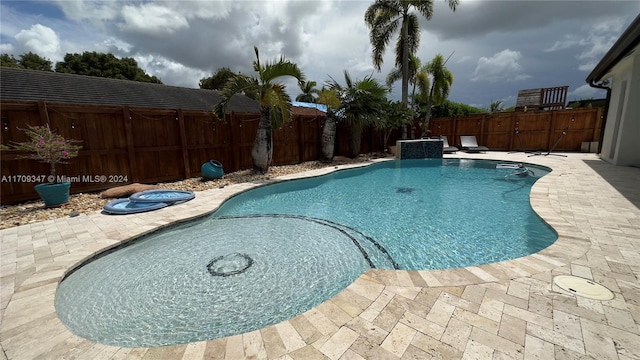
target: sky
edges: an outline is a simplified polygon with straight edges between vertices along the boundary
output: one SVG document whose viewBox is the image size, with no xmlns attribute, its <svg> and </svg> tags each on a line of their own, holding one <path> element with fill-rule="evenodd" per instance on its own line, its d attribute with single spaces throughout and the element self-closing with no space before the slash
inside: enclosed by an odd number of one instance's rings
<svg viewBox="0 0 640 360">
<path fill-rule="evenodd" d="M 118 57 L 133 57 L 149 75 L 155 75 L 168 85 L 197 88 L 200 79 L 211 76 L 218 68 L 227 67 L 236 72 L 253 74 L 254 46 L 259 47 L 261 62 L 274 61 L 283 56 L 299 65 L 308 80 L 316 81 L 320 87 L 332 78 L 343 84 L 345 69 L 355 80 L 370 75 L 383 81 L 394 66 L 395 35 L 388 47 L 381 71 L 374 69 L 364 13 L 373 0 L 341 0 L 123 1 L 60 0 L 56 1 L 2 0 L 0 4 L 0 52 L 18 56 L 31 51 L 54 62 L 62 61 L 65 54 L 89 51 L 112 53 Z M 515 105 L 518 90 L 569 85 L 568 101 L 604 97 L 604 91 L 588 87 L 585 78 L 627 27 L 640 12 L 640 1 L 462 0 L 454 13 L 444 0 L 434 0 L 433 18 L 429 21 L 420 15 L 421 38 L 417 55 L 424 64 L 440 53 L 448 59 L 446 66 L 455 76 L 448 99 L 478 107 L 487 107 L 493 101 L 501 100 L 505 106 Z M 288 90 L 294 98 L 300 91 L 295 81 L 285 80 Z M 400 100 L 401 86 L 398 81 L 393 86 L 390 98 Z"/>
</svg>

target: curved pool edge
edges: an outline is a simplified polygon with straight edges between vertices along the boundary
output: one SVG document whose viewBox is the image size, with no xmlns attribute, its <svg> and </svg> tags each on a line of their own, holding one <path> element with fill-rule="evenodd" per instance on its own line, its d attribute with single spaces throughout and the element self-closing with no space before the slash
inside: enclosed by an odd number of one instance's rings
<svg viewBox="0 0 640 360">
<path fill-rule="evenodd" d="M 430 288 L 490 284 L 492 288 L 500 288 L 511 279 L 550 279 L 553 271 L 564 274 L 572 272 L 568 265 L 588 252 L 591 242 L 588 235 L 564 217 L 563 210 L 558 204 L 558 194 L 571 178 L 571 172 L 564 171 L 562 162 L 555 159 L 541 158 L 533 160 L 527 159 L 523 161 L 550 167 L 555 170 L 538 181 L 531 190 L 531 206 L 558 234 L 558 240 L 546 249 L 526 257 L 492 264 L 456 269 L 421 271 L 385 270 L 369 270 L 339 294 L 315 308 L 286 321 L 251 333 L 203 342 L 148 349 L 118 348 L 94 343 L 72 334 L 55 315 L 54 298 L 57 285 L 64 275 L 79 264 L 106 249 L 179 221 L 186 221 L 213 212 L 211 201 L 219 201 L 218 206 L 229 196 L 229 192 L 238 193 L 262 184 L 242 184 L 201 192 L 193 201 L 167 209 L 116 219 L 97 214 L 40 223 L 2 230 L 3 239 L 15 239 L 15 276 L 12 280 L 15 287 L 11 288 L 8 276 L 3 273 L 3 315 L 0 337 L 2 347 L 9 359 L 26 359 L 45 354 L 50 357 L 67 354 L 88 354 L 101 352 L 124 353 L 142 356 L 150 352 L 177 353 L 214 349 L 224 342 L 224 347 L 238 346 L 242 349 L 244 339 L 260 339 L 262 350 L 271 358 L 293 352 L 323 339 L 328 340 L 344 329 L 344 325 L 360 318 L 371 322 L 383 311 L 385 299 L 415 299 Z M 25 250 L 18 250 L 20 241 L 31 242 L 40 255 L 33 255 L 33 267 L 28 264 L 28 255 L 18 256 Z M 307 176 L 319 176 L 337 169 L 322 169 L 303 173 Z M 307 322 L 315 324 L 313 334 L 302 334 Z M 513 161 L 518 157 L 502 153 L 498 160 Z M 5 256 L 10 252 L 3 246 L 3 267 Z M 351 334 L 353 325 L 342 332 Z M 52 255 L 48 258 L 41 254 L 47 251 Z M 486 158 L 475 154 L 474 159 Z M 288 180 L 289 176 L 277 180 Z"/>
</svg>

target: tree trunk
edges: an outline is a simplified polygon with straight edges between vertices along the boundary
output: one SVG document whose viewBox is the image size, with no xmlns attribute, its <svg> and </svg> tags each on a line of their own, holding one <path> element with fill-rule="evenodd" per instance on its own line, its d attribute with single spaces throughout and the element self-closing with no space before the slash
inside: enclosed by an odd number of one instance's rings
<svg viewBox="0 0 640 360">
<path fill-rule="evenodd" d="M 425 116 L 423 123 L 423 138 L 426 134 L 426 136 L 430 135 L 428 133 L 429 124 L 431 116 L 431 105 L 429 101 L 429 106 L 428 106 L 426 111 Z M 440 134 L 439 134 L 437 135 L 442 135 Z"/>
<path fill-rule="evenodd" d="M 332 114 L 328 114 L 325 120 L 322 133 L 321 140 L 321 161 L 333 161 L 335 143 L 336 129 L 336 123 L 335 119 Z"/>
<path fill-rule="evenodd" d="M 433 95 L 435 86 L 435 79 L 434 79 L 430 89 L 429 96 L 427 103 L 426 111 L 424 121 L 424 132 L 428 134 L 428 128 L 432 112 L 433 103 L 434 103 L 433 99 Z M 438 134 L 438 136 L 442 135 L 443 134 Z"/>
<path fill-rule="evenodd" d="M 409 49 L 408 42 L 408 20 L 407 22 L 408 14 L 406 10 L 403 15 L 403 20 L 401 34 L 402 39 L 403 43 L 402 54 L 402 62 L 401 66 L 402 74 L 402 104 L 406 107 L 408 104 L 408 83 L 409 73 L 408 64 L 409 60 L 408 53 Z M 407 139 L 407 127 L 405 124 L 402 128 L 401 137 L 403 139 Z"/>
<path fill-rule="evenodd" d="M 362 133 L 362 126 L 358 125 L 352 125 L 350 128 L 349 156 L 351 159 L 359 157 L 360 152 Z"/>
<path fill-rule="evenodd" d="M 255 139 L 253 145 L 252 152 L 253 168 L 262 173 L 266 173 L 272 161 L 273 151 L 272 126 L 270 115 L 270 108 L 265 108 L 261 110 L 261 114 Z"/>
</svg>

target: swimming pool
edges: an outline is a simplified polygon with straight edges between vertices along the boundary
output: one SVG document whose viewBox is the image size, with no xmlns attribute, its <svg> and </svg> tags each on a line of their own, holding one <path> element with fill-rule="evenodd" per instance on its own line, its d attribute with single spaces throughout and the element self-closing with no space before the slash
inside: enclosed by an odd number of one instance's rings
<svg viewBox="0 0 640 360">
<path fill-rule="evenodd" d="M 496 169 L 496 162 L 446 159 L 389 161 L 360 169 L 345 170 L 316 178 L 289 181 L 250 190 L 229 199 L 213 215 L 154 233 L 86 264 L 71 273 L 61 282 L 56 295 L 56 309 L 60 318 L 71 331 L 96 342 L 128 347 L 169 345 L 211 339 L 258 329 L 295 316 L 334 296 L 369 268 L 431 269 L 467 266 L 515 258 L 539 251 L 555 241 L 556 234 L 532 212 L 528 200 L 531 184 L 549 170 L 531 166 L 534 176 L 511 176 L 512 170 Z"/>
</svg>

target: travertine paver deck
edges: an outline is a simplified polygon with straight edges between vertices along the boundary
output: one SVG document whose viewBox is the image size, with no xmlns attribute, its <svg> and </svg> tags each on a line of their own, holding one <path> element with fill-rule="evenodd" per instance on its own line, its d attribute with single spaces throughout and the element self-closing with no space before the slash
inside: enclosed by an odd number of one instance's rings
<svg viewBox="0 0 640 360">
<path fill-rule="evenodd" d="M 210 211 L 227 196 L 256 185 L 245 184 L 201 192 L 192 202 L 153 212 L 128 216 L 107 216 L 96 213 L 1 230 L 1 359 L 69 358 L 94 359 L 461 359 L 640 359 L 640 168 L 610 166 L 592 154 L 569 154 L 568 158 L 552 156 L 528 157 L 524 154 L 489 153 L 470 155 L 462 153 L 447 156 L 526 161 L 550 166 L 554 171 L 534 184 L 531 195 L 532 206 L 560 235 L 555 244 L 537 254 L 505 262 L 458 269 L 434 271 L 396 271 L 370 270 L 334 298 L 292 319 L 257 331 L 215 340 L 157 348 L 119 348 L 94 343 L 72 334 L 57 318 L 54 307 L 54 293 L 63 274 L 83 259 L 134 236 Z M 572 295 L 552 286 L 552 277 L 561 274 L 573 274 L 603 284 L 616 294 L 611 301 L 596 301 Z M 307 175 L 320 174 L 330 170 L 314 170 Z"/>
</svg>

